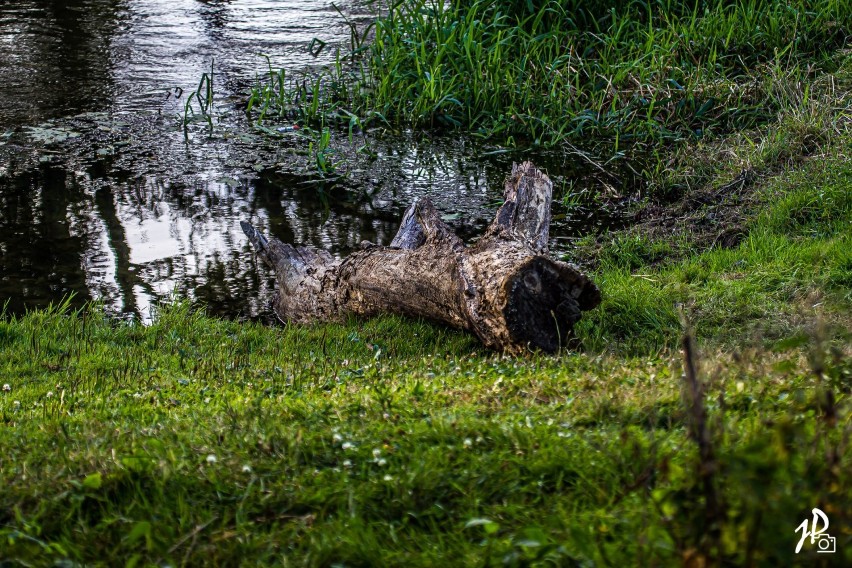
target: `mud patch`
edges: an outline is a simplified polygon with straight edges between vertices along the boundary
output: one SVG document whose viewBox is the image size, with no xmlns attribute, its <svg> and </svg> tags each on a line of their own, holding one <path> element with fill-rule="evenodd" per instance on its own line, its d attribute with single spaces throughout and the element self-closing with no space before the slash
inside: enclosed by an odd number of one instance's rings
<svg viewBox="0 0 852 568">
<path fill-rule="evenodd" d="M 718 187 L 707 187 L 688 194 L 679 201 L 669 206 L 651 204 L 641 210 L 631 219 L 632 229 L 653 239 L 668 239 L 689 241 L 697 251 L 717 246 L 732 248 L 738 245 L 747 234 L 747 220 L 751 215 L 757 202 L 753 190 L 758 180 L 757 174 L 751 170 L 743 170 L 736 178 Z"/>
</svg>

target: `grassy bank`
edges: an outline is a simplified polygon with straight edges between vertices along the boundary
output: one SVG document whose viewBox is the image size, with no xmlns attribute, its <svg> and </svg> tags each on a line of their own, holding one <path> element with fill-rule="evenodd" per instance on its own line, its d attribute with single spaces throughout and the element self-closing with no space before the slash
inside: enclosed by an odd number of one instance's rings
<svg viewBox="0 0 852 568">
<path fill-rule="evenodd" d="M 756 0 L 656 1 L 455 0 L 448 2 L 420 0 L 382 5 L 374 24 L 364 30 L 353 25 L 350 46 L 339 53 L 337 65 L 318 74 L 291 77 L 272 70 L 251 93 L 248 110 L 258 119 L 277 117 L 313 124 L 386 124 L 402 127 L 460 127 L 482 137 L 513 145 L 518 137 L 526 143 L 549 145 L 575 141 L 604 143 L 607 157 L 638 142 L 693 141 L 772 122 L 780 110 L 795 103 L 788 95 L 807 96 L 807 85 L 822 72 L 830 72 L 837 66 L 832 55 L 846 46 L 852 29 L 852 4 L 847 0 L 814 0 L 779 3 Z M 777 89 L 778 82 L 799 86 L 793 94 Z"/>
<path fill-rule="evenodd" d="M 89 565 L 222 565 L 242 563 L 325 566 L 432 565 L 444 559 L 462 565 L 499 564 L 668 565 L 720 555 L 733 564 L 785 565 L 815 561 L 813 550 L 795 557 L 793 530 L 815 505 L 828 512 L 839 544 L 849 551 L 849 355 L 820 342 L 732 356 L 707 351 L 701 375 L 711 379 L 705 399 L 713 458 L 704 460 L 688 433 L 693 422 L 681 400 L 681 358 L 666 354 L 634 358 L 576 355 L 553 359 L 505 360 L 476 351 L 465 338 L 394 320 L 307 331 L 270 329 L 226 323 L 171 308 L 151 328 L 112 324 L 94 313 L 84 317 L 42 312 L 3 325 L 3 375 L 12 391 L 2 393 L 3 438 L 0 549 L 4 558 L 42 566 L 65 557 Z M 713 468 L 706 487 L 702 467 Z M 386 344 L 381 356 L 370 341 Z"/>
<path fill-rule="evenodd" d="M 800 171 L 762 180 L 755 193 L 763 197 L 739 244 L 692 255 L 677 254 L 678 242 L 621 232 L 600 245 L 597 275 L 606 301 L 580 324 L 585 353 L 511 359 L 484 352 L 470 337 L 429 325 L 392 318 L 330 326 L 273 328 L 211 319 L 183 304 L 164 308 L 150 327 L 112 320 L 95 309 L 73 312 L 63 308 L 0 319 L 0 382 L 10 385 L 0 393 L 0 558 L 43 566 L 64 559 L 89 565 L 230 565 L 235 563 L 321 566 L 478 565 L 543 566 L 714 565 L 841 565 L 852 560 L 850 416 L 850 362 L 852 170 L 841 145 L 833 158 L 804 162 Z M 818 556 L 809 544 L 796 556 L 796 528 L 815 506 L 829 514 L 839 553 Z M 683 358 L 677 302 L 695 326 L 699 354 Z"/>
<path fill-rule="evenodd" d="M 804 332 L 803 323 L 819 316 L 846 329 L 852 328 L 852 164 L 848 157 L 852 147 L 848 142 L 835 144 L 821 156 L 756 181 L 744 189 L 744 182 L 720 187 L 710 182 L 708 192 L 688 193 L 684 200 L 697 206 L 681 216 L 674 207 L 662 211 L 674 221 L 662 224 L 658 218 L 624 231 L 588 237 L 580 246 L 579 258 L 597 262 L 598 279 L 606 293 L 603 306 L 582 322 L 580 332 L 589 348 L 646 352 L 652 346 L 671 346 L 681 331 L 676 305 L 682 306 L 694 321 L 699 337 L 721 344 L 738 344 L 745 336 L 769 341 Z"/>
</svg>

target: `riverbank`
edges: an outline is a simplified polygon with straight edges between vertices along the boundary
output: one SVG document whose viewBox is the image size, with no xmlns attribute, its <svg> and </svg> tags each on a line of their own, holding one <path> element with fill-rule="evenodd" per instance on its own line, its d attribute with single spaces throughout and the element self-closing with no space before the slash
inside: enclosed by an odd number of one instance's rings
<svg viewBox="0 0 852 568">
<path fill-rule="evenodd" d="M 63 307 L 0 320 L 0 393 L 2 476 L 0 539 L 4 558 L 39 563 L 63 559 L 90 564 L 183 564 L 430 565 L 447 558 L 475 564 L 487 559 L 519 566 L 545 562 L 614 565 L 704 563 L 719 556 L 736 565 L 813 562 L 815 550 L 795 556 L 794 529 L 815 505 L 828 513 L 839 552 L 826 561 L 849 561 L 850 383 L 852 172 L 844 142 L 832 158 L 804 161 L 799 169 L 759 182 L 761 200 L 740 243 L 685 257 L 670 254 L 678 243 L 621 233 L 602 248 L 596 276 L 606 300 L 578 327 L 587 351 L 553 357 L 504 358 L 482 350 L 471 337 L 431 325 L 392 318 L 313 327 L 271 327 L 212 319 L 182 303 L 162 308 L 152 326 L 113 320 L 94 308 L 73 312 Z M 699 347 L 694 359 L 681 356 L 678 307 L 693 323 Z M 696 406 L 688 396 L 691 364 L 707 390 Z"/>
<path fill-rule="evenodd" d="M 90 305 L 0 314 L 0 560 L 32 565 L 176 566 L 253 564 L 322 566 L 547 565 L 846 565 L 851 562 L 852 300 L 852 151 L 847 1 L 710 3 L 709 13 L 676 11 L 682 3 L 664 3 L 670 20 L 630 2 L 625 19 L 605 10 L 587 22 L 568 21 L 557 11 L 530 20 L 524 10 L 568 3 L 505 2 L 516 10 L 497 18 L 494 2 L 450 2 L 440 16 L 424 3 L 407 3 L 368 37 L 354 36 L 352 51 L 382 56 L 377 90 L 353 91 L 289 91 L 283 74 L 257 86 L 248 115 L 313 125 L 303 138 L 270 147 L 277 152 L 300 151 L 321 170 L 332 137 L 371 140 L 359 159 L 394 155 L 401 189 L 429 152 L 376 149 L 369 128 L 401 129 L 414 124 L 453 127 L 493 140 L 523 140 L 532 147 L 510 155 L 536 160 L 541 147 L 561 148 L 599 174 L 575 196 L 569 173 L 561 177 L 559 213 L 626 202 L 624 226 L 595 230 L 557 253 L 586 267 L 603 291 L 603 304 L 578 323 L 579 352 L 509 358 L 486 351 L 470 336 L 421 322 L 390 317 L 320 326 L 269 326 L 210 317 L 202 302 L 236 303 L 233 283 L 213 286 L 196 306 L 181 301 L 159 307 L 149 326 Z M 319 245 L 356 246 L 363 234 L 343 229 L 315 234 L 327 222 L 328 195 L 311 193 L 317 211 L 289 206 L 272 184 L 245 185 L 228 175 L 181 219 L 226 218 L 214 205 L 256 191 L 271 234 Z M 137 271 L 117 217 L 131 206 L 158 219 L 170 192 L 178 203 L 194 188 L 133 186 L 133 201 L 102 179 L 91 203 L 103 210 L 120 274 Z M 811 542 L 797 555 L 798 527 L 816 506 L 829 516 L 837 553 L 819 555 Z M 254 302 L 270 293 L 238 259 L 251 256 L 234 245 L 214 265 L 249 282 Z M 56 226 L 68 230 L 65 173 L 43 195 Z M 450 203 L 462 203 L 486 184 L 470 169 L 446 182 Z M 384 224 L 363 213 L 373 241 L 392 233 L 397 219 L 367 190 Z M 200 122 L 187 128 L 201 152 L 209 152 L 217 129 Z M 248 199 L 209 234 L 222 234 L 256 207 Z M 580 152 L 569 143 L 594 138 L 606 152 Z M 517 67 L 524 55 L 543 57 L 548 66 Z M 134 276 L 125 278 L 127 299 L 143 288 Z M 71 248 L 65 256 L 75 267 L 83 256 Z M 281 185 L 291 190 L 303 179 L 290 176 Z M 455 178 L 477 178 L 463 192 Z M 267 128 L 262 136 L 296 136 Z M 38 214 L 20 214 L 26 228 Z M 501 62 L 504 46 L 515 63 Z"/>
</svg>

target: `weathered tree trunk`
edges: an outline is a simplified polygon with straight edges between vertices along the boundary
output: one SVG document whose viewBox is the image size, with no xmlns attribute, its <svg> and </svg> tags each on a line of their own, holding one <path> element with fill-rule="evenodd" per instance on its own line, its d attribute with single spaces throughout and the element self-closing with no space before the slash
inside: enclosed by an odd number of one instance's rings
<svg viewBox="0 0 852 568">
<path fill-rule="evenodd" d="M 473 332 L 489 347 L 514 353 L 535 347 L 551 353 L 567 343 L 582 312 L 593 308 L 600 303 L 600 292 L 593 282 L 573 266 L 547 257 L 552 182 L 529 162 L 514 166 L 504 192 L 505 202 L 480 240 L 468 248 L 443 221 L 428 198 L 417 200 L 404 214 L 399 231 L 388 247 L 369 244 L 342 260 L 334 259 L 327 251 L 281 243 L 274 239 L 265 239 L 250 223 L 240 223 L 260 256 L 274 269 L 279 289 L 273 307 L 281 321 L 298 323 L 339 320 L 350 314 L 362 316 L 391 313 L 427 318 Z"/>
</svg>

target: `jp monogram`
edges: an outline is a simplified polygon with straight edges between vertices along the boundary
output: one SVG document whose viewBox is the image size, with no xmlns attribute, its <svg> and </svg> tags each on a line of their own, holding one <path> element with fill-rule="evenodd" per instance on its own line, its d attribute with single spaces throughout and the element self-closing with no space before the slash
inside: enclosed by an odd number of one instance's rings
<svg viewBox="0 0 852 568">
<path fill-rule="evenodd" d="M 816 544 L 817 553 L 834 553 L 836 549 L 836 541 L 835 537 L 829 536 L 826 532 L 829 526 L 829 521 L 827 516 L 821 509 L 815 508 L 812 511 L 813 516 L 811 525 L 809 529 L 809 520 L 806 519 L 797 527 L 796 532 L 801 530 L 802 534 L 795 551 L 798 554 L 801 550 L 806 539 L 810 537 L 811 544 Z M 821 528 L 819 525 L 820 521 L 822 524 Z"/>
</svg>

